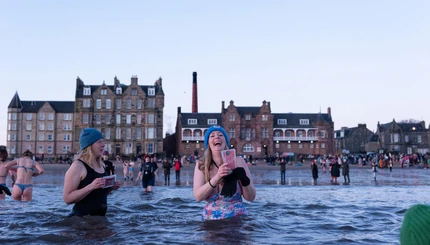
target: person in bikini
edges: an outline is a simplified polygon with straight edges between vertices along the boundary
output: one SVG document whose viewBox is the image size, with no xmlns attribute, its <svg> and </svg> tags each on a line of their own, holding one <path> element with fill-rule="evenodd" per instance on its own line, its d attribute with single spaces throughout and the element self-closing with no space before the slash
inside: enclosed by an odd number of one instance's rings
<svg viewBox="0 0 430 245">
<path fill-rule="evenodd" d="M 105 188 L 105 180 L 103 177 L 108 175 L 105 171 L 105 167 L 101 159 L 104 147 L 103 136 L 99 131 L 93 128 L 84 128 L 80 135 L 80 152 L 75 156 L 75 160 L 65 174 L 63 194 L 63 199 L 66 204 L 75 204 L 69 216 L 80 216 L 80 217 L 88 215 L 93 216 L 105 216 L 107 211 L 107 196 L 112 190 L 116 190 L 121 186 L 119 181 L 115 181 L 114 186 Z"/>
<path fill-rule="evenodd" d="M 33 160 L 33 154 L 30 150 L 26 150 L 21 157 L 12 161 L 8 162 L 4 167 L 9 170 L 15 171 L 17 176 L 16 181 L 13 187 L 12 193 L 12 197 L 14 200 L 25 201 L 32 201 L 32 190 L 33 192 L 32 177 L 34 177 L 43 174 L 44 170 L 40 163 Z"/>
<path fill-rule="evenodd" d="M 195 167 L 193 185 L 193 192 L 195 199 L 199 202 L 205 200 L 206 204 L 202 214 L 202 220 L 216 220 L 228 218 L 241 215 L 247 215 L 247 210 L 243 204 L 242 197 L 251 202 L 256 198 L 256 191 L 248 167 L 243 158 L 236 156 L 236 169 L 229 169 L 228 163 L 224 163 L 222 159 L 221 151 L 228 149 L 229 143 L 229 139 L 225 130 L 220 126 L 212 126 L 205 132 L 204 143 L 206 149 L 203 157 L 199 159 Z"/>
<path fill-rule="evenodd" d="M 0 146 L 0 198 L 1 200 L 5 199 L 6 194 L 10 196 L 11 194 L 10 190 L 9 189 L 6 185 L 6 179 L 8 175 L 11 177 L 12 181 L 12 186 L 14 185 L 15 181 L 15 177 L 12 170 L 7 170 L 5 167 L 8 155 L 8 153 L 5 146 Z"/>
</svg>

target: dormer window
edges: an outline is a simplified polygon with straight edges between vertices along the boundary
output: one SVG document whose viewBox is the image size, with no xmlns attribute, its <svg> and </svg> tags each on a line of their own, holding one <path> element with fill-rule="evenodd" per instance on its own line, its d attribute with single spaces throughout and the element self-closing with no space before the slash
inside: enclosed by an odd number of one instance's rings
<svg viewBox="0 0 430 245">
<path fill-rule="evenodd" d="M 117 87 L 116 89 L 116 93 L 117 95 L 121 95 L 122 93 L 122 88 L 121 87 Z"/>
<path fill-rule="evenodd" d="M 245 115 L 245 120 L 251 120 L 251 116 L 252 115 L 249 114 Z"/>
<path fill-rule="evenodd" d="M 208 125 L 217 125 L 217 119 L 208 119 L 208 123 L 207 121 Z"/>
<path fill-rule="evenodd" d="M 150 96 L 154 96 L 155 94 L 155 88 L 148 88 L 148 95 Z"/>
<path fill-rule="evenodd" d="M 91 95 L 91 88 L 89 87 L 84 87 L 83 94 L 84 95 Z"/>
<path fill-rule="evenodd" d="M 101 95 L 107 95 L 107 89 L 101 89 Z"/>
<path fill-rule="evenodd" d="M 197 119 L 188 119 L 188 124 L 191 125 L 197 125 Z"/>
<path fill-rule="evenodd" d="M 309 119 L 300 119 L 300 125 L 309 125 Z"/>
<path fill-rule="evenodd" d="M 287 119 L 278 119 L 278 125 L 287 125 Z"/>
</svg>

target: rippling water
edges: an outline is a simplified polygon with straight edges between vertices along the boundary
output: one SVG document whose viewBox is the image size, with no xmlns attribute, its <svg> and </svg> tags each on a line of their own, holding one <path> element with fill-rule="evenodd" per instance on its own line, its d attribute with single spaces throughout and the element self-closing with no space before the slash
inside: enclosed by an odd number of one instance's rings
<svg viewBox="0 0 430 245">
<path fill-rule="evenodd" d="M 331 185 L 328 174 L 320 173 L 319 186 L 311 185 L 310 171 L 304 170 L 287 171 L 287 180 L 284 186 L 279 183 L 279 171 L 252 170 L 257 190 L 257 197 L 254 202 L 245 204 L 250 213 L 249 216 L 219 221 L 201 222 L 201 214 L 204 204 L 195 202 L 192 193 L 192 170 L 182 171 L 183 183 L 166 186 L 162 185 L 154 187 L 154 194 L 142 194 L 140 184 L 127 181 L 123 187 L 108 197 L 108 213 L 106 217 L 79 218 L 80 217 L 66 218 L 72 206 L 67 206 L 62 200 L 62 179 L 65 170 L 47 171 L 45 177 L 36 178 L 32 202 L 18 202 L 10 199 L 0 200 L 0 243 L 5 244 L 43 244 L 62 243 L 85 244 L 321 244 L 399 244 L 399 232 L 404 213 L 412 205 L 418 203 L 428 203 L 428 170 L 409 170 L 397 169 L 391 173 L 387 171 L 380 171 L 377 183 L 373 181 L 370 170 L 361 169 L 351 173 L 351 185 Z"/>
</svg>

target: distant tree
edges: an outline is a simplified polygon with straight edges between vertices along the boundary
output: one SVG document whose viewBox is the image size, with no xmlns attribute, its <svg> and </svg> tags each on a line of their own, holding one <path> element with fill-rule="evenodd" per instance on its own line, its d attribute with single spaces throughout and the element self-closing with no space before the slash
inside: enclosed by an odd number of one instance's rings
<svg viewBox="0 0 430 245">
<path fill-rule="evenodd" d="M 402 120 L 398 123 L 420 123 L 420 120 L 412 119 L 405 119 L 403 120 Z"/>
</svg>

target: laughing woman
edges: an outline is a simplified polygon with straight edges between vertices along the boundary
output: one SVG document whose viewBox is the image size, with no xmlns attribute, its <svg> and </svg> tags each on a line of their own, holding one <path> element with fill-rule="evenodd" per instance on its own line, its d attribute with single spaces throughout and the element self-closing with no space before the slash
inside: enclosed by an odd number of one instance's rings
<svg viewBox="0 0 430 245">
<path fill-rule="evenodd" d="M 104 148 L 103 136 L 100 132 L 92 128 L 84 128 L 80 135 L 80 151 L 68 170 L 65 175 L 63 197 L 65 204 L 75 204 L 69 216 L 83 216 L 88 215 L 101 216 L 105 216 L 107 209 L 107 195 L 113 190 L 117 190 L 120 186 L 119 181 L 116 181 L 113 187 L 104 188 L 105 184 L 105 179 L 102 177 L 106 176 L 104 165 L 101 159 Z"/>
<path fill-rule="evenodd" d="M 242 201 L 242 197 L 251 202 L 256 198 L 256 191 L 252 181 L 250 172 L 246 163 L 241 157 L 236 157 L 236 168 L 230 169 L 227 165 L 229 164 L 223 162 L 221 151 L 228 149 L 229 143 L 229 139 L 225 130 L 219 126 L 212 126 L 205 132 L 204 143 L 206 150 L 203 157 L 197 163 L 194 171 L 193 192 L 194 196 L 198 202 L 205 200 L 206 204 L 202 216 L 202 220 L 213 220 L 229 218 L 240 215 L 246 215 L 247 211 Z"/>
<path fill-rule="evenodd" d="M 7 163 L 4 167 L 9 170 L 16 171 L 17 178 L 12 190 L 12 197 L 14 200 L 25 201 L 32 201 L 32 192 L 33 188 L 32 181 L 32 177 L 38 176 L 44 172 L 43 167 L 38 162 L 33 160 L 33 155 L 30 150 L 26 150 L 21 158 L 19 158 Z M 16 168 L 13 167 L 16 165 Z"/>
</svg>

